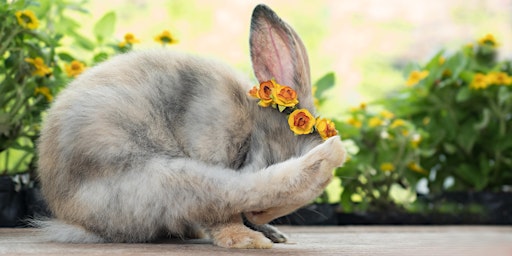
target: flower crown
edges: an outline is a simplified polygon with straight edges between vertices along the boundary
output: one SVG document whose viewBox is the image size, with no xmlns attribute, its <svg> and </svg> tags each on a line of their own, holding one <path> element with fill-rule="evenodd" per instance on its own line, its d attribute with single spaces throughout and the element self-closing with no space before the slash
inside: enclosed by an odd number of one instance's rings
<svg viewBox="0 0 512 256">
<path fill-rule="evenodd" d="M 306 109 L 299 109 L 295 107 L 299 102 L 297 97 L 297 93 L 291 87 L 278 84 L 273 79 L 268 81 L 262 82 L 258 85 L 253 87 L 249 92 L 249 95 L 255 98 L 259 99 L 258 105 L 262 107 L 268 107 L 270 106 L 288 115 L 288 123 L 290 128 L 296 135 L 309 134 L 317 131 L 324 140 L 338 134 L 334 123 L 330 120 L 325 118 L 315 117 Z"/>
</svg>

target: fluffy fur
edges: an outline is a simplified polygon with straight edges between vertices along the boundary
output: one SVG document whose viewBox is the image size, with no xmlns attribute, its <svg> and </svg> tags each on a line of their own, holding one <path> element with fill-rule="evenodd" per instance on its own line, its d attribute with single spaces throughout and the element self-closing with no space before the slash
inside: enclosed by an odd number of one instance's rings
<svg viewBox="0 0 512 256">
<path fill-rule="evenodd" d="M 309 202 L 323 190 L 332 176 L 332 169 L 343 164 L 345 152 L 338 136 L 322 142 L 318 134 L 295 136 L 289 129 L 285 115 L 271 108 L 261 108 L 247 94 L 253 83 L 229 67 L 217 61 L 161 49 L 149 51 L 138 51 L 118 56 L 86 71 L 61 92 L 49 110 L 42 129 L 39 145 L 39 172 L 43 193 L 56 219 L 38 222 L 50 239 L 65 242 L 147 242 L 163 236 L 196 237 L 210 236 L 216 245 L 237 248 L 270 248 L 273 242 L 284 242 L 287 238 L 276 229 L 265 224 L 271 220 L 288 213 Z M 307 108 L 314 114 L 307 56 L 302 43 L 294 31 L 267 7 L 260 5 L 254 9 L 251 26 L 251 55 L 256 76 L 260 82 L 275 78 L 277 82 L 291 86 L 299 93 L 300 107 Z"/>
</svg>

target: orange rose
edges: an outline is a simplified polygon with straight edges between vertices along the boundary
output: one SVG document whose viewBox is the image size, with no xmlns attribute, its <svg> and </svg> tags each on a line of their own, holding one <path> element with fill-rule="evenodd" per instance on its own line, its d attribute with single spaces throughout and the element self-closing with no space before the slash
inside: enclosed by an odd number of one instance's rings
<svg viewBox="0 0 512 256">
<path fill-rule="evenodd" d="M 306 134 L 308 134 L 312 132 L 316 121 L 315 119 L 307 109 L 296 109 L 289 115 L 288 120 L 289 125 L 291 130 L 297 135 Z"/>
<path fill-rule="evenodd" d="M 260 100 L 259 105 L 263 107 L 267 107 L 271 105 L 273 101 L 272 96 L 271 98 L 272 93 L 272 89 L 273 90 L 275 86 L 274 82 L 270 80 L 271 81 L 267 81 L 260 83 L 259 89 L 257 93 L 258 97 Z"/>
<path fill-rule="evenodd" d="M 324 118 L 317 118 L 315 127 L 322 138 L 325 140 L 330 137 L 337 135 L 338 133 L 335 127 L 335 125 L 331 120 Z"/>
<path fill-rule="evenodd" d="M 259 98 L 258 95 L 258 88 L 259 87 L 255 86 L 249 91 L 249 95 L 255 98 Z"/>
<path fill-rule="evenodd" d="M 278 105 L 286 107 L 293 107 L 298 104 L 297 94 L 292 88 L 288 86 L 283 86 L 275 83 L 275 87 L 272 91 L 272 97 L 275 103 Z"/>
</svg>

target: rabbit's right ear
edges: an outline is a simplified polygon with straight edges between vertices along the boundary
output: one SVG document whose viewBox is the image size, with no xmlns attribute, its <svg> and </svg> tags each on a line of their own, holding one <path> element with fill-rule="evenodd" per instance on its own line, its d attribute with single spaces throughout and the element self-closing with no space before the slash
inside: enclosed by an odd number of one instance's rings
<svg viewBox="0 0 512 256">
<path fill-rule="evenodd" d="M 301 108 L 307 108 L 311 111 L 315 110 L 311 93 L 310 71 L 308 57 L 304 46 L 301 40 L 295 31 L 287 24 L 279 18 L 275 12 L 265 5 L 259 5 L 254 8 L 251 21 L 250 44 L 251 58 L 255 75 L 259 82 L 267 81 L 273 79 L 280 84 L 290 86 L 297 92 L 299 99 L 299 104 Z"/>
</svg>

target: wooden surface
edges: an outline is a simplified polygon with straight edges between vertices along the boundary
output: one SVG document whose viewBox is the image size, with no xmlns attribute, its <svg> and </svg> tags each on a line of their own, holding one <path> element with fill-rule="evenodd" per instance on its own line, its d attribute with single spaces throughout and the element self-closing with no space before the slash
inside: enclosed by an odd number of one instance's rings
<svg viewBox="0 0 512 256">
<path fill-rule="evenodd" d="M 260 250 L 240 250 L 226 249 L 213 246 L 208 240 L 193 240 L 189 241 L 171 240 L 147 244 L 64 244 L 45 242 L 36 229 L 0 229 L 0 255 L 107 255 L 112 256 L 123 255 L 278 255 L 432 255 L 469 256 L 473 255 L 496 256 L 504 255 L 512 256 L 512 226 L 360 226 L 297 227 L 280 226 L 281 230 L 289 234 L 290 240 L 288 244 L 275 244 L 272 249 Z"/>
</svg>

